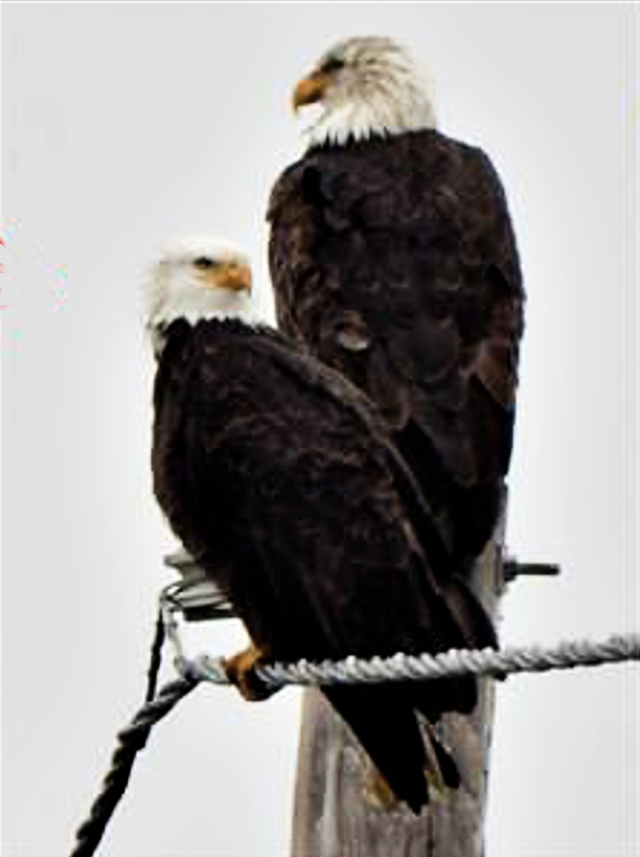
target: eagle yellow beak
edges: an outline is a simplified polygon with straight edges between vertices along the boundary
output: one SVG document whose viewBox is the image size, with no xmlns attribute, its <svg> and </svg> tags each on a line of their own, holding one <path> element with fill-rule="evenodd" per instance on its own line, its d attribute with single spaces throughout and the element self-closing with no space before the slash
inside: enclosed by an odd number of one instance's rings
<svg viewBox="0 0 640 857">
<path fill-rule="evenodd" d="M 320 101 L 324 94 L 329 81 L 328 75 L 321 72 L 315 72 L 299 81 L 294 91 L 292 102 L 294 111 L 297 111 L 300 107 Z"/>
<path fill-rule="evenodd" d="M 215 271 L 215 285 L 219 287 L 228 289 L 234 291 L 251 291 L 252 283 L 252 274 L 249 266 L 235 262 L 230 262 L 218 265 Z"/>
</svg>

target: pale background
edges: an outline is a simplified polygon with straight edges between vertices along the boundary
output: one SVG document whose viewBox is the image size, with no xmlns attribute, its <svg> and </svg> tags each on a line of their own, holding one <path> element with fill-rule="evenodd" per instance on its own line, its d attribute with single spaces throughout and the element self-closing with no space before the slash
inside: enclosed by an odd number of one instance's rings
<svg viewBox="0 0 640 857">
<path fill-rule="evenodd" d="M 268 309 L 264 213 L 271 182 L 301 151 L 289 97 L 296 80 L 335 39 L 354 34 L 390 34 L 406 42 L 436 78 L 441 129 L 486 148 L 504 180 L 521 249 L 529 300 L 508 532 L 509 547 L 522 559 L 558 561 L 564 572 L 559 580 L 523 580 L 504 599 L 503 642 L 540 642 L 638 629 L 635 480 L 635 304 L 632 249 L 635 182 L 631 127 L 637 116 L 632 7 L 617 5 L 234 5 L 5 6 L 3 10 L 3 234 L 8 246 L 2 278 L 5 458 L 4 703 L 4 857 L 52 857 L 66 853 L 107 769 L 116 733 L 140 704 L 158 590 L 170 577 L 160 559 L 174 544 L 152 499 L 149 460 L 153 364 L 141 329 L 139 291 L 143 270 L 159 241 L 176 233 L 211 232 L 233 238 L 251 251 Z M 629 665 L 512 679 L 499 688 L 487 827 L 488 857 L 632 857 L 640 853 L 636 668 Z M 250 707 L 228 689 L 201 687 L 155 730 L 98 853 L 104 857 L 278 857 L 288 852 L 299 693 L 289 688 L 264 705 Z M 194 634 L 193 651 L 228 652 L 235 644 L 224 630 L 208 626 Z"/>
</svg>

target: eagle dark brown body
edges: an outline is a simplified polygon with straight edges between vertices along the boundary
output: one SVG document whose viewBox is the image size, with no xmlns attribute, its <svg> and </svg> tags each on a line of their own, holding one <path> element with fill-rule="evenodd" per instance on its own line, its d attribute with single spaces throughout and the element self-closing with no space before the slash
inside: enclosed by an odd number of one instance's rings
<svg viewBox="0 0 640 857">
<path fill-rule="evenodd" d="M 194 326 L 180 319 L 168 326 L 156 376 L 152 463 L 155 494 L 172 527 L 185 546 L 228 595 L 254 642 L 266 659 L 292 660 L 382 655 L 495 644 L 490 622 L 465 587 L 449 579 L 447 556 L 425 502 L 365 396 L 336 373 L 297 353 L 279 334 L 233 321 L 200 321 Z M 455 680 L 325 689 L 329 699 L 350 725 L 397 796 L 417 811 L 429 799 L 424 775 L 425 753 L 414 710 L 422 711 L 433 723 L 444 710 L 471 711 L 476 701 L 476 680 L 466 676 Z M 455 786 L 458 775 L 442 748 L 436 747 L 446 778 Z"/>
<path fill-rule="evenodd" d="M 523 292 L 517 250 L 500 181 L 484 152 L 448 138 L 434 129 L 314 148 L 282 175 L 273 189 L 268 216 L 271 223 L 270 260 L 279 327 L 321 360 L 345 374 L 376 402 L 439 518 L 458 568 L 465 567 L 479 554 L 497 524 L 511 451 L 519 343 L 523 327 Z"/>
</svg>

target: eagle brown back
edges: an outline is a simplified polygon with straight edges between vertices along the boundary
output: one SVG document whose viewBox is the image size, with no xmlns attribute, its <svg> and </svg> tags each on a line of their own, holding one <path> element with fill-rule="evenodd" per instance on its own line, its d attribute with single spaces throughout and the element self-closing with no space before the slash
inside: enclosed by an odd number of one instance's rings
<svg viewBox="0 0 640 857">
<path fill-rule="evenodd" d="M 378 406 L 437 514 L 458 566 L 464 567 L 481 552 L 498 519 L 512 446 L 519 344 L 523 329 L 524 294 L 515 240 L 501 183 L 488 157 L 481 150 L 453 140 L 432 128 L 390 136 L 315 147 L 281 175 L 272 192 L 268 214 L 271 226 L 269 257 L 279 326 L 287 335 L 362 388 Z"/>
</svg>

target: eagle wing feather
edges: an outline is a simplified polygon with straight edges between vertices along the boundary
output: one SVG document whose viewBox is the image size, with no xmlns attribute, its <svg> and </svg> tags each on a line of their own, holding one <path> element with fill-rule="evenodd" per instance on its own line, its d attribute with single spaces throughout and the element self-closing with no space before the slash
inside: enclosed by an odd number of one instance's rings
<svg viewBox="0 0 640 857">
<path fill-rule="evenodd" d="M 494 525 L 511 449 L 518 356 L 524 298 L 517 249 L 500 180 L 488 157 L 481 150 L 456 142 L 433 130 L 338 147 L 312 150 L 283 174 L 272 192 L 268 215 L 271 225 L 269 252 L 278 321 L 282 330 L 362 388 L 373 398 L 428 494 L 422 475 L 440 471 L 449 494 L 469 490 L 482 496 L 482 504 L 492 507 L 468 552 L 479 552 Z M 401 438 L 405 432 L 420 437 L 421 454 L 413 458 Z"/>
<path fill-rule="evenodd" d="M 425 538 L 420 516 L 436 528 L 409 470 L 384 435 L 384 426 L 366 398 L 342 377 L 294 350 L 278 334 L 253 330 L 232 322 L 200 323 L 189 337 L 181 328 L 169 334 L 157 375 L 153 462 L 155 492 L 174 530 L 215 581 L 226 590 L 255 644 L 267 657 L 285 660 L 334 658 L 442 650 L 467 644 L 492 645 L 495 639 L 489 622 L 468 621 L 437 576 L 444 548 L 437 540 L 437 529 Z M 390 688 L 338 688 L 326 692 L 398 795 L 417 808 L 427 799 L 422 769 L 425 759 L 414 708 L 435 720 L 445 710 L 470 711 L 476 700 L 476 680 L 464 677 L 425 685 L 408 683 Z"/>
</svg>

